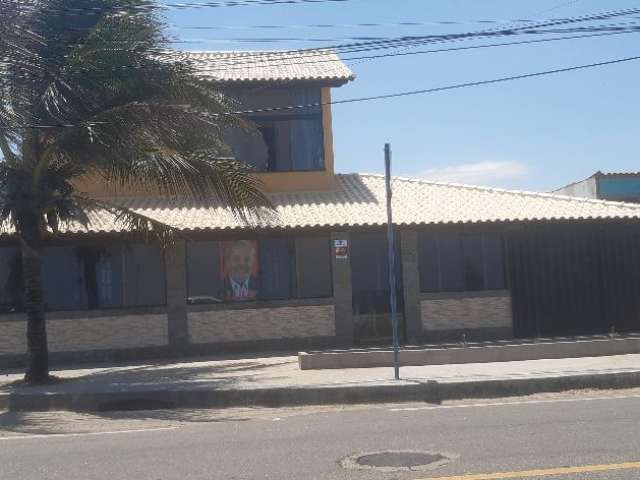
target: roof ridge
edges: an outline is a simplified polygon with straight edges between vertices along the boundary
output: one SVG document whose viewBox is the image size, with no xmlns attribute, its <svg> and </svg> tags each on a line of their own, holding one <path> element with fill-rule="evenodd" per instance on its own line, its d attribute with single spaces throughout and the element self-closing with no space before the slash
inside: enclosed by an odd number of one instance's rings
<svg viewBox="0 0 640 480">
<path fill-rule="evenodd" d="M 636 176 L 640 175 L 640 171 L 633 171 L 613 172 L 606 172 L 600 171 L 596 173 L 598 173 L 603 176 Z"/>
<path fill-rule="evenodd" d="M 640 204 L 635 204 L 627 202 L 616 201 L 586 198 L 555 194 L 551 193 L 522 190 L 513 190 L 495 187 L 482 186 L 451 182 L 444 182 L 417 178 L 413 178 L 398 176 L 392 176 L 392 180 L 397 180 L 407 182 L 449 187 L 462 188 L 469 190 L 475 190 L 506 194 L 540 198 L 546 198 L 581 203 L 591 203 L 601 205 L 608 205 L 628 208 L 632 210 L 640 210 Z M 384 178 L 384 175 L 372 173 L 356 173 L 347 175 L 356 175 L 365 177 Z"/>
</svg>

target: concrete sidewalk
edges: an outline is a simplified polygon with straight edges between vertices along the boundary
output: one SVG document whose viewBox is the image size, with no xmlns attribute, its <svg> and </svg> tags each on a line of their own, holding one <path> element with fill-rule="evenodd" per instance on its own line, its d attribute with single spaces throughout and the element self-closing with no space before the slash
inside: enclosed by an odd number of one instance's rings
<svg viewBox="0 0 640 480">
<path fill-rule="evenodd" d="M 51 372 L 65 381 L 47 386 L 31 387 L 20 384 L 21 374 L 0 375 L 0 410 L 108 410 L 250 406 L 283 406 L 292 405 L 418 401 L 437 402 L 448 399 L 493 397 L 586 388 L 627 388 L 640 386 L 640 353 L 617 356 L 452 365 L 438 365 L 401 368 L 401 381 L 394 381 L 392 368 L 326 370 L 299 370 L 297 356 L 279 356 L 259 358 L 205 359 L 190 361 L 148 363 L 133 365 L 103 365 L 90 368 L 59 370 Z"/>
</svg>

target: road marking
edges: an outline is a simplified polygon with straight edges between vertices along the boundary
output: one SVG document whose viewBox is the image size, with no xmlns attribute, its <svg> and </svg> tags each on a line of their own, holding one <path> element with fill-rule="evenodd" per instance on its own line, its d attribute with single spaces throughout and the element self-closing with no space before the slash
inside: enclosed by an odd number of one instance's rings
<svg viewBox="0 0 640 480">
<path fill-rule="evenodd" d="M 585 401 L 612 400 L 640 398 L 640 395 L 630 395 L 626 396 L 617 396 L 595 397 L 563 399 L 548 399 L 532 400 L 505 402 L 490 402 L 469 404 L 449 405 L 435 405 L 415 407 L 402 407 L 389 409 L 390 412 L 413 411 L 427 410 L 446 409 L 472 408 L 515 405 L 529 405 L 555 403 L 580 402 Z"/>
<path fill-rule="evenodd" d="M 583 473 L 587 473 L 606 472 L 624 470 L 636 470 L 640 469 L 640 462 L 626 462 L 628 463 L 609 464 L 571 467 L 563 467 L 522 471 L 518 472 L 514 471 L 510 472 L 493 473 L 485 474 L 470 474 L 442 477 L 424 478 L 418 480 L 493 480 L 516 479 L 547 476 L 568 475 Z"/>
<path fill-rule="evenodd" d="M 33 439 L 40 439 L 44 438 L 48 439 L 55 438 L 89 436 L 112 435 L 134 433 L 142 433 L 149 432 L 166 431 L 178 429 L 180 427 L 174 426 L 172 427 L 162 427 L 147 429 L 138 429 L 114 431 L 96 432 L 72 433 L 58 434 L 54 433 L 50 434 L 26 435 L 20 435 L 5 437 L 0 437 L 0 441 L 24 440 Z"/>
</svg>

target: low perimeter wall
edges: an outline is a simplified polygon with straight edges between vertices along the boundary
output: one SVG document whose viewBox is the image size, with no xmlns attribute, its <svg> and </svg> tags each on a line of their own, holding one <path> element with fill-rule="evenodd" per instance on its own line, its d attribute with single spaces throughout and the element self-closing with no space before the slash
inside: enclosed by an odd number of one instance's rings
<svg viewBox="0 0 640 480">
<path fill-rule="evenodd" d="M 188 317 L 190 343 L 196 344 L 240 342 L 285 339 L 296 339 L 320 337 L 333 337 L 335 333 L 335 306 L 331 305 L 323 305 L 279 306 L 258 308 L 246 308 L 229 310 L 213 309 L 205 311 L 189 312 Z"/>
<path fill-rule="evenodd" d="M 492 291 L 429 293 L 420 294 L 420 311 L 423 334 L 423 340 L 430 342 L 460 340 L 463 334 L 469 340 L 508 339 L 513 337 L 513 327 L 511 297 L 509 290 L 496 290 Z"/>
<path fill-rule="evenodd" d="M 66 312 L 65 314 L 57 313 L 50 315 L 47 322 L 48 343 L 50 352 L 77 352 L 152 347 L 168 345 L 168 326 L 166 313 L 122 314 L 115 314 L 92 312 Z M 0 355 L 18 355 L 26 353 L 26 321 L 23 315 L 17 315 L 12 318 L 0 320 Z M 62 314 L 70 317 L 61 318 Z"/>
<path fill-rule="evenodd" d="M 332 299 L 258 302 L 248 304 L 188 306 L 183 330 L 188 342 L 173 343 L 167 307 L 140 309 L 62 312 L 52 312 L 47 315 L 48 344 L 52 362 L 70 362 L 138 359 L 231 352 L 319 348 L 335 344 L 335 307 Z M 26 317 L 22 314 L 11 314 L 0 317 L 0 369 L 22 365 L 27 350 L 26 339 Z"/>
<path fill-rule="evenodd" d="M 413 366 L 474 363 L 532 360 L 543 359 L 583 357 L 640 353 L 640 337 L 622 337 L 618 338 L 530 343 L 443 348 L 413 349 L 402 350 L 399 357 L 401 366 Z M 301 352 L 298 357 L 301 370 L 320 369 L 389 367 L 393 366 L 393 352 L 389 350 L 377 350 L 363 351 Z"/>
</svg>

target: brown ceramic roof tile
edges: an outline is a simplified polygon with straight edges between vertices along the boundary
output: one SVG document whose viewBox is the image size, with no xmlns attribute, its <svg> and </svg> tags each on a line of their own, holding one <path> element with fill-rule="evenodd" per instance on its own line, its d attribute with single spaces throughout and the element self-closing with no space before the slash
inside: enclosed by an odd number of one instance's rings
<svg viewBox="0 0 640 480">
<path fill-rule="evenodd" d="M 118 199 L 122 204 L 140 213 L 182 230 L 191 231 L 209 230 L 216 231 L 257 228 L 293 229 L 297 228 L 382 226 L 386 221 L 384 177 L 378 175 L 360 174 L 337 175 L 337 187 L 334 191 L 282 193 L 269 194 L 276 211 L 246 225 L 233 216 L 231 212 L 216 201 L 198 202 L 189 199 L 169 197 L 147 197 Z M 393 183 L 394 224 L 403 225 L 458 224 L 571 219 L 640 219 L 640 205 L 539 193 L 506 190 L 412 179 L 394 178 Z M 123 230 L 110 214 L 93 215 L 90 232 L 119 232 Z M 66 228 L 67 233 L 87 232 L 80 225 Z"/>
<path fill-rule="evenodd" d="M 324 82 L 336 85 L 342 84 L 354 79 L 354 74 L 340 59 L 335 53 L 326 50 L 290 52 L 279 52 L 275 51 L 265 52 L 182 52 L 186 59 L 192 60 L 198 76 L 208 81 L 219 83 L 276 82 L 304 81 Z"/>
</svg>

